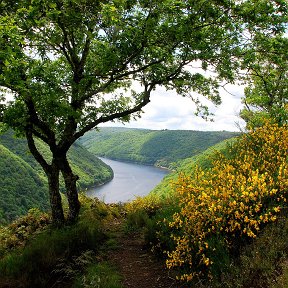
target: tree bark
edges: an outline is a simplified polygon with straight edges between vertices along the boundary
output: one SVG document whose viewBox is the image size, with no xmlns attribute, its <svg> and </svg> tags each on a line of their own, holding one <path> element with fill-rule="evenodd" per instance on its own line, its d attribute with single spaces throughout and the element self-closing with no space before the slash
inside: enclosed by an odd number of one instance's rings
<svg viewBox="0 0 288 288">
<path fill-rule="evenodd" d="M 63 210 L 61 196 L 59 190 L 59 177 L 60 171 L 57 164 L 53 163 L 54 162 L 53 160 L 50 171 L 47 174 L 49 189 L 50 201 L 52 216 L 52 220 L 54 225 L 59 226 L 63 225 L 65 220 Z"/>
<path fill-rule="evenodd" d="M 76 184 L 78 179 L 79 179 L 78 175 L 75 175 L 72 170 L 67 159 L 66 155 L 61 157 L 59 164 L 60 164 L 60 169 L 64 179 L 65 183 L 66 193 L 68 201 L 69 208 L 68 219 L 66 219 L 70 222 L 74 222 L 76 221 L 79 214 L 80 208 L 80 203 L 78 199 L 78 195 L 77 186 Z"/>
<path fill-rule="evenodd" d="M 52 215 L 52 220 L 53 224 L 59 226 L 63 225 L 65 220 L 63 210 L 60 192 L 59 191 L 59 179 L 60 169 L 55 157 L 53 157 L 51 165 L 50 163 L 49 165 L 43 156 L 36 147 L 32 132 L 31 126 L 26 126 L 26 137 L 28 144 L 29 149 L 32 154 L 36 160 L 42 167 L 48 179 L 49 194 L 50 198 L 50 203 Z M 51 146 L 50 147 L 51 150 Z"/>
</svg>

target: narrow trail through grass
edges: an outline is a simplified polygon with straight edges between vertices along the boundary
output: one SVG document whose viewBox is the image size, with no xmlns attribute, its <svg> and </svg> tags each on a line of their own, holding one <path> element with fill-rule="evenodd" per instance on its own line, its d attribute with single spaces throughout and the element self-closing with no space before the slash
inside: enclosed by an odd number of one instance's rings
<svg viewBox="0 0 288 288">
<path fill-rule="evenodd" d="M 128 232 L 123 231 L 123 222 L 119 219 L 110 223 L 108 228 L 115 241 L 115 245 L 113 249 L 108 249 L 107 256 L 107 260 L 118 269 L 123 278 L 123 284 L 124 288 L 159 288 L 163 287 L 168 288 L 178 288 L 183 287 L 174 278 L 169 275 L 169 271 L 166 269 L 164 261 L 155 257 L 150 250 L 145 247 L 144 242 L 144 236 L 142 232 Z"/>
</svg>

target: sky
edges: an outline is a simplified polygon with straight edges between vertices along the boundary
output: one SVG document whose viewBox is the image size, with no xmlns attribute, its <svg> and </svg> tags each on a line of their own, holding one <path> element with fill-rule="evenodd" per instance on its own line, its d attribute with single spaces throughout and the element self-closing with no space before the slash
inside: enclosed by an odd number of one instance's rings
<svg viewBox="0 0 288 288">
<path fill-rule="evenodd" d="M 98 126 L 115 127 L 140 128 L 145 129 L 160 130 L 164 129 L 173 130 L 187 130 L 210 131 L 239 131 L 245 127 L 245 122 L 239 117 L 239 113 L 243 105 L 240 99 L 244 97 L 244 86 L 226 84 L 225 90 L 221 88 L 220 93 L 222 100 L 222 104 L 217 107 L 207 100 L 208 99 L 203 98 L 202 103 L 206 104 L 209 107 L 209 111 L 213 113 L 213 122 L 209 121 L 206 121 L 200 117 L 195 115 L 195 106 L 191 99 L 177 95 L 176 92 L 171 91 L 167 91 L 163 88 L 159 88 L 152 92 L 151 101 L 148 105 L 144 107 L 141 117 L 134 120 L 132 120 L 124 125 L 120 122 L 109 122 Z"/>
<path fill-rule="evenodd" d="M 213 122 L 203 120 L 201 117 L 195 115 L 195 106 L 191 99 L 182 97 L 171 91 L 165 91 L 164 88 L 159 88 L 155 90 L 151 97 L 151 101 L 143 110 L 144 112 L 141 118 L 123 125 L 119 122 L 112 123 L 110 122 L 101 126 L 106 126 L 134 128 L 141 128 L 157 130 L 165 129 L 174 130 L 188 130 L 211 131 L 239 131 L 239 127 L 244 128 L 245 124 L 243 120 L 238 116 L 240 111 L 243 106 L 241 99 L 244 95 L 243 86 L 231 85 L 230 84 L 225 86 L 225 90 L 221 88 L 220 93 L 222 100 L 222 104 L 216 107 L 210 102 L 204 98 L 204 103 L 209 107 L 211 112 L 215 115 L 213 118 Z"/>
</svg>

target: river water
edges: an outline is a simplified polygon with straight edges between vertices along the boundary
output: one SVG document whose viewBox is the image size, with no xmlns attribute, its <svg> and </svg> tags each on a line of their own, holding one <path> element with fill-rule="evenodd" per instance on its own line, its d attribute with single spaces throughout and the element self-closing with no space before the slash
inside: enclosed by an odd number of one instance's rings
<svg viewBox="0 0 288 288">
<path fill-rule="evenodd" d="M 112 168 L 114 172 L 114 178 L 109 182 L 101 186 L 92 188 L 86 191 L 87 196 L 92 197 L 96 197 L 102 200 L 106 203 L 128 202 L 128 201 L 132 200 L 137 196 L 144 196 L 148 194 L 162 179 L 168 172 L 167 170 L 150 166 L 143 165 L 124 162 L 116 161 L 104 158 L 99 158 L 104 162 Z"/>
</svg>

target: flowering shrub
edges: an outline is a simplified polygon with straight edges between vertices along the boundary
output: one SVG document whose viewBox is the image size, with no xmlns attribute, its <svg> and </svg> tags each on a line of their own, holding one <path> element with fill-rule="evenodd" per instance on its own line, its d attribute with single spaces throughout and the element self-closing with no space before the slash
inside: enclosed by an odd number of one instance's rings
<svg viewBox="0 0 288 288">
<path fill-rule="evenodd" d="M 198 276 L 213 276 L 216 266 L 221 266 L 225 260 L 223 255 L 237 251 L 240 245 L 249 239 L 255 238 L 264 225 L 277 219 L 279 212 L 286 207 L 288 187 L 288 131 L 287 126 L 279 127 L 275 124 L 267 124 L 255 131 L 244 135 L 231 147 L 231 151 L 225 156 L 219 154 L 211 169 L 205 172 L 198 168 L 192 178 L 181 174 L 175 188 L 180 198 L 180 212 L 173 214 L 173 220 L 168 222 L 175 247 L 172 251 L 167 252 L 168 258 L 166 263 L 168 268 L 181 268 L 180 279 L 189 281 Z"/>
<path fill-rule="evenodd" d="M 137 211 L 141 210 L 145 211 L 148 215 L 152 215 L 156 213 L 156 212 L 161 206 L 162 202 L 163 202 L 159 196 L 151 194 L 150 194 L 145 197 L 136 197 L 136 199 L 130 202 L 129 202 L 125 205 L 125 209 L 127 212 L 128 213 L 134 213 Z"/>
</svg>

